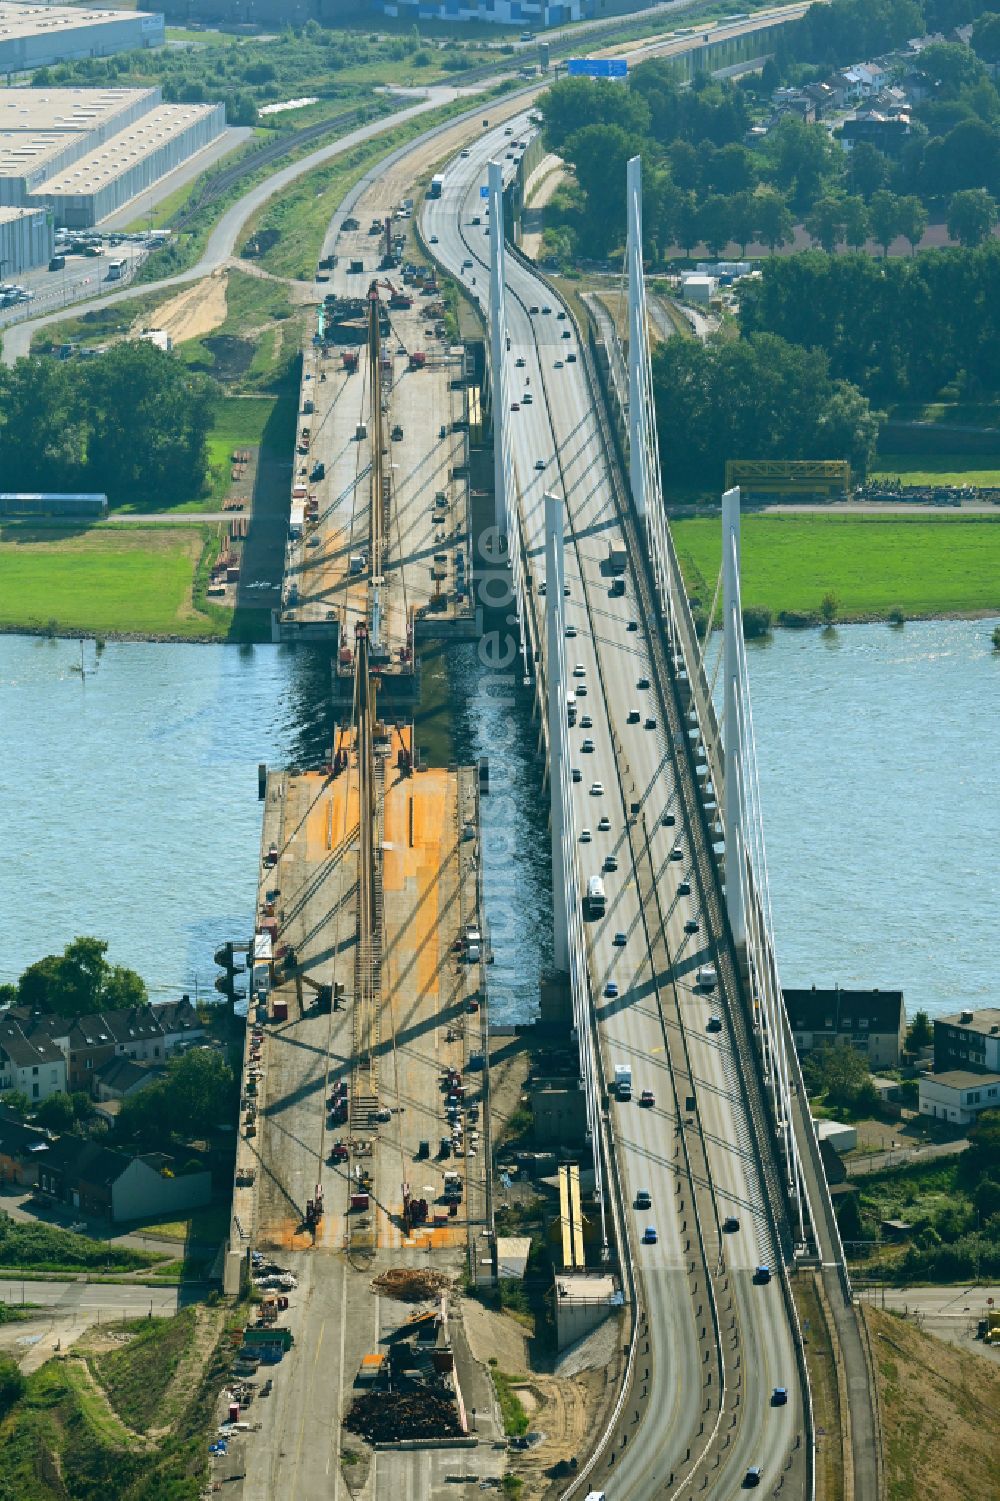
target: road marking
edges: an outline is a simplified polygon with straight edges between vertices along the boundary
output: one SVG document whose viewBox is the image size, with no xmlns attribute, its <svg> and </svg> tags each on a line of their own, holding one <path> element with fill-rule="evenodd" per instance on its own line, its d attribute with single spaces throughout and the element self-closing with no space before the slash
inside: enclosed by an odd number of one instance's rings
<svg viewBox="0 0 1000 1501">
<path fill-rule="evenodd" d="M 339 1454 L 340 1406 L 340 1396 L 343 1390 L 344 1362 L 345 1354 L 347 1288 L 346 1263 L 341 1262 L 342 1286 L 340 1328 L 339 1372 L 337 1390 L 338 1398 L 333 1425 L 333 1431 L 336 1440 L 335 1447 Z M 339 1496 L 341 1472 L 339 1463 L 335 1471 L 333 1501 L 339 1501 Z M 329 1459 L 328 1457 L 327 1474 L 329 1474 Z"/>
</svg>

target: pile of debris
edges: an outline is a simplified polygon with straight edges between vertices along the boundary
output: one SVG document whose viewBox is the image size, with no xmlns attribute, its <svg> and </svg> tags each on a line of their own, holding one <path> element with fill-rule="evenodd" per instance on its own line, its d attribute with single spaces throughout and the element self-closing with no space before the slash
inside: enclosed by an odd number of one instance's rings
<svg viewBox="0 0 1000 1501">
<path fill-rule="evenodd" d="M 463 1435 L 454 1400 L 449 1396 L 427 1390 L 407 1394 L 370 1392 L 357 1397 L 344 1420 L 344 1427 L 373 1443 L 389 1443 L 403 1439 L 457 1438 Z"/>
<path fill-rule="evenodd" d="M 437 1271 L 413 1268 L 392 1268 L 375 1279 L 372 1284 L 372 1290 L 403 1302 L 416 1302 L 435 1297 L 451 1287 L 451 1279 Z"/>
</svg>

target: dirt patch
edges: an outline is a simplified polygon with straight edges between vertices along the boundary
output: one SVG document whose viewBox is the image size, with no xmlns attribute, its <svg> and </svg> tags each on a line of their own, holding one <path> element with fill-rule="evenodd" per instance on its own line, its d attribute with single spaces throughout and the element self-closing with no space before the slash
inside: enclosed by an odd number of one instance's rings
<svg viewBox="0 0 1000 1501">
<path fill-rule="evenodd" d="M 161 1437 L 170 1432 L 176 1413 L 182 1410 L 191 1394 L 200 1384 L 207 1364 L 213 1354 L 221 1334 L 225 1317 L 224 1309 L 201 1306 L 196 1309 L 196 1325 L 194 1337 L 182 1356 L 163 1398 L 162 1406 L 167 1422 L 149 1430 L 151 1438 Z"/>
<path fill-rule="evenodd" d="M 471 1353 L 478 1362 L 485 1366 L 493 1356 L 501 1370 L 513 1376 L 525 1375 L 529 1370 L 528 1339 L 526 1331 L 511 1318 L 486 1308 L 473 1297 L 465 1297 L 462 1301 L 462 1318 Z"/>
<path fill-rule="evenodd" d="M 591 1371 L 567 1380 L 534 1373 L 515 1389 L 530 1416 L 530 1431 L 542 1437 L 529 1450 L 511 1456 L 510 1468 L 523 1482 L 522 1501 L 536 1501 L 561 1494 L 565 1489 L 565 1480 L 555 1481 L 546 1473 L 560 1462 L 575 1458 L 579 1459 L 588 1452 L 609 1395 L 607 1372 Z"/>
<path fill-rule="evenodd" d="M 254 346 L 249 340 L 231 335 L 220 335 L 203 338 L 202 344 L 213 356 L 212 374 L 217 379 L 224 382 L 239 381 L 246 373 L 254 359 Z"/>
<path fill-rule="evenodd" d="M 936 1501 L 968 1501 L 1000 1495 L 1000 1452 L 996 1444 L 996 1415 L 1000 1410 L 1000 1370 L 994 1370 L 974 1354 L 960 1351 L 891 1314 L 866 1307 L 862 1311 L 871 1336 L 881 1401 L 887 1501 L 916 1501 L 932 1492 Z"/>
<path fill-rule="evenodd" d="M 139 323 L 144 327 L 154 327 L 169 334 L 175 345 L 209 333 L 224 323 L 227 313 L 227 273 L 220 269 L 207 278 L 185 289 L 155 310 L 153 314 L 144 314 Z M 132 332 L 141 331 L 137 325 Z"/>
</svg>

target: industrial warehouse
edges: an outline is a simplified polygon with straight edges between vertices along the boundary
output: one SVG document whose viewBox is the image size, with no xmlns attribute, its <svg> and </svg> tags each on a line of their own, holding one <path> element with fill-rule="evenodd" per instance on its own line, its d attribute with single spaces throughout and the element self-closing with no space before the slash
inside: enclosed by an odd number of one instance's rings
<svg viewBox="0 0 1000 1501">
<path fill-rule="evenodd" d="M 66 7 L 0 3 L 0 71 L 8 75 L 81 58 L 102 57 L 132 49 L 162 45 L 165 38 L 164 15 L 134 11 L 88 10 Z"/>
<path fill-rule="evenodd" d="M 44 209 L 0 206 L 0 266 L 5 274 L 19 275 L 47 261 L 52 253 L 54 236 L 50 218 Z"/>
<path fill-rule="evenodd" d="M 0 204 L 51 211 L 55 223 L 78 229 L 95 225 L 215 140 L 226 127 L 222 104 L 163 104 L 159 89 L 54 89 L 41 91 L 15 90 L 0 95 Z"/>
</svg>

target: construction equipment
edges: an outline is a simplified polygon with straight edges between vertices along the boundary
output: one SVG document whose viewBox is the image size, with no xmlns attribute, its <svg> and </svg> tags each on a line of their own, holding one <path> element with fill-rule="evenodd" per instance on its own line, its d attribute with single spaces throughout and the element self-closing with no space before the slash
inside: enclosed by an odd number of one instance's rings
<svg viewBox="0 0 1000 1501">
<path fill-rule="evenodd" d="M 316 1184 L 313 1198 L 307 1200 L 305 1220 L 306 1227 L 315 1234 L 323 1215 L 323 1190 L 321 1184 Z"/>
</svg>

